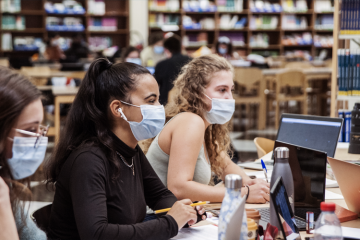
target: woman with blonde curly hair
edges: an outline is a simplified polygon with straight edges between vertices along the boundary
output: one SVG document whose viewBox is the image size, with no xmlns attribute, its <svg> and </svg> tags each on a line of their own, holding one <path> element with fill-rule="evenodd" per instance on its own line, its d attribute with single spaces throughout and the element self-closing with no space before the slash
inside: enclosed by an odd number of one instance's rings
<svg viewBox="0 0 360 240">
<path fill-rule="evenodd" d="M 166 107 L 166 117 L 167 123 L 163 129 L 156 137 L 151 144 L 146 155 L 152 166 L 162 181 L 175 195 L 179 199 L 189 198 L 193 201 L 200 201 L 205 200 L 215 202 L 221 202 L 225 194 L 225 188 L 209 186 L 213 172 L 222 179 L 228 174 L 238 174 L 242 176 L 244 186 L 241 191 L 242 195 L 247 195 L 247 202 L 254 203 L 264 203 L 269 200 L 269 184 L 262 180 L 251 180 L 238 165 L 232 162 L 229 156 L 230 149 L 229 122 L 234 112 L 235 104 L 231 93 L 234 87 L 233 76 L 233 69 L 227 60 L 216 55 L 207 55 L 195 59 L 183 67 L 182 71 L 174 83 L 175 97 Z"/>
</svg>

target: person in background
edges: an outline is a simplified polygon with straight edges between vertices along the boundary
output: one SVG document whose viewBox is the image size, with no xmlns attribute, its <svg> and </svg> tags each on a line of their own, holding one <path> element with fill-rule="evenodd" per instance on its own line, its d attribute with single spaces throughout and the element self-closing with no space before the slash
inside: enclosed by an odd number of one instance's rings
<svg viewBox="0 0 360 240">
<path fill-rule="evenodd" d="M 228 60 L 233 58 L 233 47 L 231 42 L 229 38 L 225 36 L 221 36 L 223 37 L 220 37 L 215 45 L 215 53 L 220 56 L 225 58 L 228 59 Z"/>
<path fill-rule="evenodd" d="M 140 51 L 136 48 L 132 46 L 130 46 L 128 47 L 123 49 L 121 59 L 123 60 L 120 62 L 131 62 L 136 64 L 141 65 L 142 62 L 140 58 Z"/>
<path fill-rule="evenodd" d="M 167 123 L 162 130 L 151 143 L 146 155 L 153 168 L 167 188 L 173 192 L 178 199 L 190 198 L 194 201 L 205 199 L 212 202 L 222 202 L 225 195 L 225 188 L 209 186 L 213 173 L 224 181 L 226 174 L 237 174 L 241 176 L 244 184 L 241 190 L 241 194 L 246 197 L 247 203 L 264 203 L 269 200 L 269 184 L 260 179 L 251 180 L 241 168 L 231 161 L 230 147 L 229 124 L 235 109 L 235 101 L 231 93 L 234 88 L 233 73 L 233 68 L 227 60 L 214 54 L 197 57 L 183 67 L 181 73 L 174 82 L 175 94 L 174 100 L 166 106 L 166 117 Z M 149 145 L 150 139 L 144 145 L 144 149 Z"/>
<path fill-rule="evenodd" d="M 54 34 L 49 34 L 49 40 L 47 41 L 47 45 L 45 50 L 44 57 L 48 60 L 54 62 L 58 62 L 61 60 L 65 59 L 66 57 L 63 51 L 61 50 L 60 45 L 60 35 L 57 33 L 52 33 Z"/>
<path fill-rule="evenodd" d="M 154 76 L 159 85 L 160 91 L 160 103 L 164 105 L 168 102 L 168 96 L 169 92 L 173 87 L 173 82 L 176 78 L 180 72 L 182 67 L 192 60 L 187 56 L 181 54 L 182 46 L 180 36 L 174 35 L 165 40 L 164 43 L 165 53 L 168 59 L 164 60 L 160 62 L 156 65 L 155 70 Z"/>
<path fill-rule="evenodd" d="M 164 50 L 163 41 L 164 43 L 164 36 L 162 32 L 155 32 L 150 34 L 148 42 L 148 46 L 141 52 L 141 55 L 142 65 L 146 67 L 154 67 L 156 66 L 158 62 L 165 59 L 166 57 Z"/>
<path fill-rule="evenodd" d="M 204 208 L 192 208 L 190 200 L 177 201 L 176 197 L 164 186 L 152 168 L 138 144 L 138 141 L 154 137 L 162 128 L 165 121 L 164 107 L 160 105 L 158 100 L 159 92 L 157 82 L 145 67 L 128 62 L 114 64 L 103 58 L 93 61 L 81 85 L 70 110 L 64 130 L 54 153 L 46 166 L 48 183 L 56 183 L 55 196 L 51 211 L 48 236 L 52 239 L 81 239 L 88 240 L 102 239 L 143 240 L 147 239 L 166 240 L 175 236 L 179 230 L 187 223 L 193 225 L 198 219 L 197 213 L 204 214 Z M 155 210 L 172 207 L 167 214 L 152 220 L 144 221 L 146 214 L 146 205 Z M 199 218 L 205 219 L 206 215 Z"/>
<path fill-rule="evenodd" d="M 13 214 L 11 210 L 11 206 L 9 193 L 9 189 L 4 180 L 0 177 L 0 239 L 3 240 L 18 240 L 19 238 L 18 236 L 14 218 Z"/>
<path fill-rule="evenodd" d="M 12 71 L 5 67 L 0 67 L 0 169 L 0 182 L 5 181 L 9 188 L 11 206 L 15 219 L 17 229 L 20 240 L 40 240 L 47 239 L 46 234 L 37 227 L 32 219 L 30 219 L 29 214 L 20 200 L 30 200 L 29 178 L 37 169 L 43 161 L 46 151 L 47 145 L 46 128 L 40 125 L 43 120 L 43 108 L 41 98 L 41 92 L 30 82 L 28 78 Z M 0 186 L 0 196 L 7 188 Z M 0 221 L 0 230 L 3 226 Z M 12 217 L 7 220 L 12 222 Z M 1 207 L 4 204 L 0 203 Z"/>
<path fill-rule="evenodd" d="M 70 62 L 74 63 L 78 62 L 81 58 L 88 58 L 90 54 L 90 51 L 88 47 L 86 42 L 83 39 L 83 38 L 82 34 L 78 33 L 74 35 L 73 34 L 71 45 L 69 49 L 65 51 L 66 58 L 66 62 Z"/>
</svg>

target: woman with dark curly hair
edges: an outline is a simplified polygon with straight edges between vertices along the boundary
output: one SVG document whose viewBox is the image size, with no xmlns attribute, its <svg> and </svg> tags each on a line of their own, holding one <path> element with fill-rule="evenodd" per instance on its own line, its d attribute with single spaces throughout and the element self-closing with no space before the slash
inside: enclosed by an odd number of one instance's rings
<svg viewBox="0 0 360 240">
<path fill-rule="evenodd" d="M 223 180 L 227 174 L 241 174 L 245 186 L 241 190 L 242 195 L 248 194 L 247 203 L 264 203 L 269 200 L 269 184 L 262 180 L 251 180 L 238 165 L 232 162 L 228 154 L 230 150 L 229 123 L 235 108 L 235 102 L 232 96 L 232 91 L 234 87 L 233 76 L 233 68 L 226 59 L 213 54 L 196 58 L 183 67 L 182 71 L 174 83 L 175 96 L 166 107 L 167 123 L 163 129 L 152 142 L 146 155 L 155 171 L 166 186 L 179 199 L 189 198 L 193 201 L 202 201 L 221 202 L 225 194 L 225 188 L 216 188 L 209 185 L 213 173 Z"/>
</svg>

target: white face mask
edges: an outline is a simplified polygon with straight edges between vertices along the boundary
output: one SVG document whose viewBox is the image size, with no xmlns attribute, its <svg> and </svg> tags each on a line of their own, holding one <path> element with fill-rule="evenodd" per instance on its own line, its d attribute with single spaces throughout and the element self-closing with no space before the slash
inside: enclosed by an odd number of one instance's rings
<svg viewBox="0 0 360 240">
<path fill-rule="evenodd" d="M 132 132 L 135 138 L 139 141 L 152 138 L 159 134 L 163 127 L 165 123 L 165 111 L 163 105 L 158 106 L 148 105 L 144 105 L 138 106 L 134 105 L 121 101 L 123 103 L 132 106 L 140 108 L 143 117 L 143 121 L 139 122 L 128 121 L 126 117 L 121 108 L 118 109 L 119 113 L 120 113 L 122 118 L 129 123 Z"/>
<path fill-rule="evenodd" d="M 48 137 L 42 137 L 40 140 L 36 137 L 14 137 L 13 141 L 12 154 L 12 158 L 7 160 L 8 165 L 14 180 L 17 180 L 25 178 L 30 176 L 34 174 L 37 169 L 43 161 L 45 156 L 48 141 Z M 37 141 L 40 141 L 38 144 Z"/>
<path fill-rule="evenodd" d="M 214 98 L 212 99 L 205 94 L 205 96 L 209 98 L 212 102 L 212 107 L 210 111 L 205 113 L 205 117 L 208 122 L 212 124 L 224 124 L 229 121 L 232 117 L 235 110 L 235 100 L 233 99 L 216 99 Z"/>
</svg>

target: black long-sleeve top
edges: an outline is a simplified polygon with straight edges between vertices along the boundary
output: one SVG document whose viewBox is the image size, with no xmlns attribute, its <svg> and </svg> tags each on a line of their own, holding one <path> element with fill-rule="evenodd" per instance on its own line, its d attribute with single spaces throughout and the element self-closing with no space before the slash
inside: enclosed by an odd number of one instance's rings
<svg viewBox="0 0 360 240">
<path fill-rule="evenodd" d="M 154 239 L 159 240 L 174 237 L 178 231 L 178 226 L 175 220 L 169 214 L 154 220 L 143 222 L 146 214 L 146 204 L 153 209 L 161 209 L 171 207 L 178 199 L 165 187 L 152 168 L 139 146 L 134 149 L 128 146 L 113 134 L 109 133 L 114 138 L 117 146 L 116 150 L 124 157 L 127 163 L 131 166 L 131 158 L 134 158 L 135 177 L 131 168 L 121 162 L 120 176 L 114 182 L 111 178 L 113 173 L 112 166 L 101 149 L 94 145 L 75 150 L 68 158 L 62 168 L 56 183 L 56 190 L 50 219 L 48 235 L 49 239 L 82 239 L 86 240 L 97 239 L 104 239 L 109 240 L 113 239 L 130 240 Z"/>
</svg>

